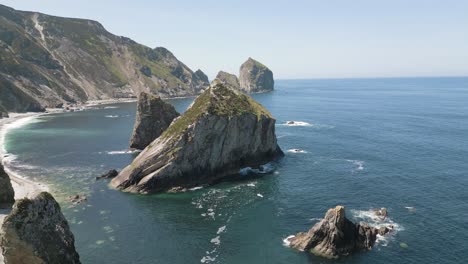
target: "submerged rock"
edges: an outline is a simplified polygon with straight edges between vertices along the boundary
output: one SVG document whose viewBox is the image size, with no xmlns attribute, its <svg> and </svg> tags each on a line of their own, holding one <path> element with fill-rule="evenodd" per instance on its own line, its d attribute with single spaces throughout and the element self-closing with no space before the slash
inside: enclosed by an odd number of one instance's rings
<svg viewBox="0 0 468 264">
<path fill-rule="evenodd" d="M 186 188 L 213 183 L 226 177 L 239 174 L 240 169 L 248 166 L 255 167 L 280 157 L 283 153 L 277 144 L 275 132 L 275 120 L 265 108 L 250 97 L 219 82 L 214 82 L 210 87 L 196 99 L 185 113 L 177 119 L 128 166 L 115 178 L 111 182 L 111 186 L 125 191 L 137 193 L 151 193 L 167 191 L 174 187 Z"/>
<path fill-rule="evenodd" d="M 216 79 L 220 81 L 226 85 L 230 86 L 230 87 L 235 89 L 240 90 L 240 86 L 239 81 L 236 75 L 228 73 L 223 71 L 219 71 L 216 77 Z"/>
<path fill-rule="evenodd" d="M 112 169 L 107 172 L 101 175 L 96 177 L 96 180 L 105 179 L 110 179 L 114 178 L 118 175 L 118 171 L 114 169 Z"/>
<path fill-rule="evenodd" d="M 331 258 L 337 258 L 341 256 L 346 256 L 358 251 L 371 249 L 375 243 L 377 234 L 384 235 L 391 231 L 388 228 L 380 229 L 370 226 L 366 223 L 354 223 L 347 219 L 345 215 L 345 208 L 342 206 L 336 206 L 336 208 L 332 208 L 328 210 L 325 216 L 320 222 L 316 224 L 306 233 L 302 232 L 288 239 L 289 245 L 294 248 L 303 251 L 307 251 L 320 256 Z"/>
<path fill-rule="evenodd" d="M 10 206 L 15 202 L 14 195 L 14 190 L 12 186 L 11 181 L 9 176 L 5 171 L 2 164 L 0 164 L 0 208 L 12 207 Z"/>
<path fill-rule="evenodd" d="M 143 149 L 151 143 L 155 139 L 160 136 L 163 132 L 179 114 L 172 105 L 165 102 L 159 97 L 142 92 L 139 97 L 137 105 L 137 114 L 133 132 L 130 141 L 130 148 Z"/>
<path fill-rule="evenodd" d="M 240 87 L 242 90 L 248 93 L 263 92 L 272 91 L 274 88 L 274 83 L 273 74 L 271 70 L 267 67 L 261 63 L 251 58 L 249 58 L 246 62 L 241 65 L 239 77 Z"/>
<path fill-rule="evenodd" d="M 80 263 L 79 256 L 75 249 L 74 238 L 67 221 L 61 212 L 60 206 L 49 193 L 43 192 L 31 199 L 27 198 L 19 200 L 14 204 L 12 212 L 6 217 L 1 228 L 0 246 L 3 252 L 5 264 L 61 264 L 65 263 L 70 264 L 75 264 Z"/>
</svg>

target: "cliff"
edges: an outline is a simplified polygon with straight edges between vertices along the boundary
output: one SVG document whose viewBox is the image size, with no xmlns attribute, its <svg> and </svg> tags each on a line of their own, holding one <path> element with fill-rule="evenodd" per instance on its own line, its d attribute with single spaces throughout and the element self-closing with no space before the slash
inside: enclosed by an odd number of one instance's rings
<svg viewBox="0 0 468 264">
<path fill-rule="evenodd" d="M 0 4 L 0 104 L 10 112 L 43 111 L 45 107 L 54 107 L 65 102 L 73 103 L 90 100 L 127 97 L 133 97 L 143 91 L 163 97 L 188 96 L 196 95 L 209 85 L 207 76 L 199 70 L 194 72 L 179 60 L 168 50 L 161 47 L 153 49 L 137 43 L 129 38 L 117 36 L 110 33 L 98 22 L 86 19 L 64 18 L 33 12 L 18 11 Z"/>
<path fill-rule="evenodd" d="M 111 182 L 111 186 L 125 191 L 139 193 L 151 193 L 167 191 L 176 188 L 186 188 L 204 184 L 210 184 L 229 176 L 238 174 L 240 169 L 248 166 L 253 167 L 267 163 L 283 155 L 282 150 L 278 147 L 275 132 L 275 120 L 265 108 L 248 96 L 240 92 L 229 88 L 219 82 L 215 82 L 205 92 L 198 96 L 186 112 L 178 118 L 129 165 Z"/>
<path fill-rule="evenodd" d="M 14 197 L 14 190 L 11 183 L 10 179 L 7 173 L 5 172 L 2 164 L 0 164 L 0 208 L 11 207 L 11 205 L 15 202 Z"/>
<path fill-rule="evenodd" d="M 247 58 L 249 59 L 240 66 L 239 80 L 240 86 L 243 91 L 248 93 L 265 92 L 272 91 L 274 88 L 274 80 L 272 71 L 267 67 L 261 63 L 251 58 Z"/>
</svg>

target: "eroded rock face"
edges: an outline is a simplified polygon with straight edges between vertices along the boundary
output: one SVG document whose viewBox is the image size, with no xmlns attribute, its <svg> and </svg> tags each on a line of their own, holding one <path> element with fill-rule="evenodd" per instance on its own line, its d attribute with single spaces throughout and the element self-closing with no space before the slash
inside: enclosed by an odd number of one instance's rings
<svg viewBox="0 0 468 264">
<path fill-rule="evenodd" d="M 241 65 L 240 70 L 239 78 L 240 88 L 244 91 L 248 93 L 263 92 L 272 91 L 274 88 L 274 83 L 273 74 L 271 70 L 267 67 L 259 62 L 251 58 L 249 58 L 246 62 Z"/>
<path fill-rule="evenodd" d="M 290 246 L 302 251 L 307 251 L 320 256 L 331 258 L 337 258 L 341 256 L 346 256 L 358 251 L 371 249 L 375 243 L 377 234 L 384 235 L 391 230 L 387 228 L 378 229 L 370 226 L 366 223 L 354 223 L 347 219 L 345 215 L 345 208 L 342 206 L 336 206 L 336 208 L 329 209 L 323 219 L 312 227 L 307 233 L 300 232 L 293 237 L 288 239 Z"/>
<path fill-rule="evenodd" d="M 239 81 L 236 75 L 228 73 L 223 71 L 219 71 L 216 77 L 216 79 L 220 81 L 226 85 L 230 86 L 230 87 L 235 89 L 240 90 L 240 86 Z"/>
<path fill-rule="evenodd" d="M 11 206 L 15 202 L 14 197 L 14 190 L 11 183 L 10 179 L 7 173 L 5 172 L 2 164 L 0 164 L 0 208 L 6 208 Z"/>
<path fill-rule="evenodd" d="M 1 228 L 0 248 L 2 248 L 5 264 L 61 264 L 65 263 L 74 264 L 80 263 L 79 256 L 75 249 L 74 242 L 74 237 L 70 229 L 67 221 L 61 212 L 60 206 L 49 193 L 43 192 L 31 199 L 26 198 L 19 200 L 14 204 L 12 212 L 6 217 Z"/>
<path fill-rule="evenodd" d="M 144 92 L 140 94 L 137 106 L 137 114 L 134 128 L 130 142 L 130 148 L 143 149 L 151 143 L 155 139 L 160 136 L 163 132 L 179 114 L 172 105 L 165 102 L 159 97 L 148 94 Z"/>
<path fill-rule="evenodd" d="M 186 188 L 215 182 L 225 177 L 238 174 L 240 169 L 247 166 L 254 167 L 271 161 L 283 155 L 277 143 L 275 132 L 275 120 L 265 108 L 248 96 L 238 91 L 228 88 L 220 82 L 216 82 L 198 97 L 184 114 L 174 121 L 164 133 L 154 141 L 128 166 L 111 182 L 111 186 L 125 191 L 139 193 L 152 193 L 165 191 L 178 187 Z"/>
</svg>

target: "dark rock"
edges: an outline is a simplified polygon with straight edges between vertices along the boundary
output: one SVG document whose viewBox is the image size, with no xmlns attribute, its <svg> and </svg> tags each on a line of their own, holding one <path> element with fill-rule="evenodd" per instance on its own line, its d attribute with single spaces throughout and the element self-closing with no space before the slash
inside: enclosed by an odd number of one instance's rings
<svg viewBox="0 0 468 264">
<path fill-rule="evenodd" d="M 137 114 L 134 128 L 130 142 L 130 148 L 143 149 L 149 145 L 154 140 L 161 135 L 164 131 L 179 114 L 172 105 L 165 102 L 159 97 L 151 95 L 147 93 L 141 93 L 138 100 L 137 107 Z"/>
<path fill-rule="evenodd" d="M 150 68 L 147 66 L 142 66 L 140 69 L 140 70 L 145 76 L 150 77 L 152 76 L 152 73 L 151 68 Z"/>
<path fill-rule="evenodd" d="M 118 174 L 117 170 L 113 169 L 112 169 L 107 172 L 101 175 L 96 177 L 96 180 L 103 179 L 110 179 L 115 178 Z"/>
<path fill-rule="evenodd" d="M 76 194 L 78 195 L 73 195 L 68 197 L 68 201 L 72 203 L 73 205 L 77 205 L 83 203 L 87 201 L 87 197 L 84 195 Z"/>
<path fill-rule="evenodd" d="M 235 89 L 240 90 L 240 86 L 239 81 L 236 75 L 228 73 L 223 71 L 219 71 L 216 77 L 216 79 L 220 81 L 224 84 L 230 86 L 230 87 Z"/>
<path fill-rule="evenodd" d="M 14 190 L 11 183 L 10 179 L 7 173 L 5 172 L 2 164 L 0 164 L 0 208 L 4 208 L 11 207 L 15 201 L 14 196 Z"/>
<path fill-rule="evenodd" d="M 375 214 L 382 220 L 385 220 L 387 218 L 388 214 L 388 212 L 386 208 L 381 208 L 379 209 L 374 209 Z"/>
<path fill-rule="evenodd" d="M 299 233 L 293 237 L 288 239 L 290 246 L 302 251 L 307 251 L 320 256 L 331 258 L 337 258 L 341 256 L 346 256 L 358 251 L 366 250 L 370 250 L 375 243 L 377 234 L 384 235 L 391 231 L 388 229 L 378 229 L 370 226 L 366 223 L 360 223 L 356 224 L 352 222 L 345 217 L 345 208 L 342 206 L 336 206 L 336 208 L 329 209 L 325 216 L 320 222 L 316 224 L 306 233 Z"/>
<path fill-rule="evenodd" d="M 277 143 L 275 132 L 275 120 L 265 108 L 247 95 L 230 88 L 219 82 L 215 82 L 210 88 L 198 96 L 186 112 L 178 118 L 154 141 L 128 166 L 111 182 L 111 186 L 125 191 L 139 193 L 151 193 L 167 191 L 174 187 L 190 188 L 196 186 L 213 183 L 233 175 L 238 175 L 241 168 L 258 166 L 269 162 L 284 155 Z"/>
<path fill-rule="evenodd" d="M 241 65 L 240 69 L 239 80 L 241 89 L 247 93 L 262 92 L 272 91 L 274 88 L 274 80 L 272 71 L 267 67 L 259 62 L 251 58 L 249 58 L 246 62 Z"/>
<path fill-rule="evenodd" d="M 25 198 L 17 201 L 14 205 L 11 213 L 5 219 L 1 229 L 2 236 L 0 239 L 0 246 L 3 252 L 4 258 L 6 264 L 76 264 L 80 263 L 79 256 L 75 249 L 74 241 L 74 237 L 65 218 L 62 213 L 59 205 L 49 193 L 43 192 L 32 198 Z"/>
</svg>

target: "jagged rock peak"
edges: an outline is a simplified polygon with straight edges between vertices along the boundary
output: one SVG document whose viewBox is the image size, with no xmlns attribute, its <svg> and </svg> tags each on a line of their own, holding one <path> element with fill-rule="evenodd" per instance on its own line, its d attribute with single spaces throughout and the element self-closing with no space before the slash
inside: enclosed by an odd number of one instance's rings
<svg viewBox="0 0 468 264">
<path fill-rule="evenodd" d="M 180 115 L 171 104 L 165 102 L 159 97 L 143 92 L 139 95 L 137 107 L 136 119 L 133 132 L 130 141 L 130 148 L 143 149 L 149 145 L 154 140 L 162 134 L 164 130 L 166 130 L 174 119 Z"/>
<path fill-rule="evenodd" d="M 238 91 L 227 87 L 219 81 L 215 81 L 205 92 L 198 96 L 186 112 L 172 123 L 162 135 L 154 141 L 128 166 L 110 183 L 113 187 L 126 191 L 140 193 L 150 193 L 161 192 L 180 187 L 187 188 L 205 184 L 210 184 L 232 175 L 238 174 L 240 169 L 247 166 L 254 167 L 267 163 L 279 157 L 283 154 L 277 143 L 275 132 L 275 120 L 265 108 L 250 97 Z"/>
<path fill-rule="evenodd" d="M 52 195 L 46 192 L 43 192 L 30 199 L 26 198 L 16 201 L 11 212 L 5 219 L 1 229 L 0 246 L 3 252 L 5 264 L 64 264 L 62 263 L 76 264 L 80 263 L 79 256 L 75 249 L 74 241 L 74 237 L 65 218 L 62 213 L 59 205 L 55 200 Z"/>
<path fill-rule="evenodd" d="M 320 222 L 316 224 L 306 233 L 300 232 L 287 240 L 291 247 L 303 251 L 308 251 L 317 255 L 329 258 L 337 258 L 341 256 L 346 256 L 358 251 L 371 249 L 375 243 L 377 234 L 384 235 L 391 230 L 388 228 L 382 228 L 378 229 L 374 227 L 370 226 L 366 223 L 354 223 L 347 219 L 345 215 L 345 210 L 344 206 L 337 206 L 328 210 L 325 216 Z"/>
<path fill-rule="evenodd" d="M 14 190 L 11 183 L 9 176 L 5 171 L 3 166 L 0 162 L 0 208 L 11 207 L 15 201 L 14 198 Z"/>
<path fill-rule="evenodd" d="M 249 57 L 247 61 L 242 64 L 240 68 L 239 78 L 240 86 L 242 90 L 248 93 L 263 92 L 272 91 L 274 88 L 274 80 L 272 71 L 267 67 L 263 64 Z"/>
<path fill-rule="evenodd" d="M 219 71 L 216 77 L 216 79 L 220 80 L 223 83 L 235 89 L 240 90 L 240 87 L 239 80 L 236 75 L 228 73 L 223 71 Z"/>
</svg>

